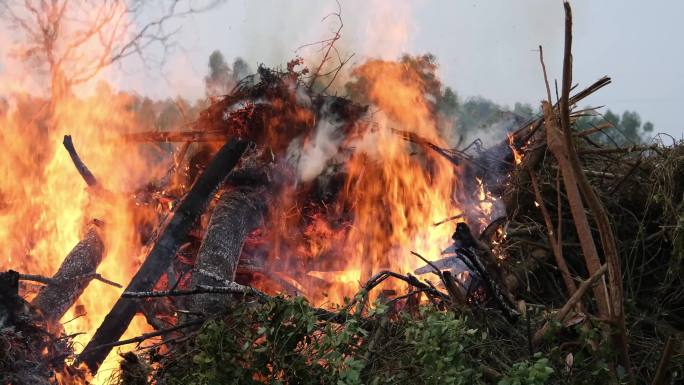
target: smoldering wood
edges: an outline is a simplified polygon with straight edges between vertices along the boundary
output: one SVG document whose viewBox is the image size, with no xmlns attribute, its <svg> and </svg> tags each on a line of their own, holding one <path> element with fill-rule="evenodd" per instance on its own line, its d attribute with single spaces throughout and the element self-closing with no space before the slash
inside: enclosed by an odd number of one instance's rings
<svg viewBox="0 0 684 385">
<path fill-rule="evenodd" d="M 492 258 L 491 251 L 487 250 L 489 253 L 484 252 L 484 247 L 479 240 L 474 238 L 467 224 L 463 223 L 458 223 L 453 238 L 459 250 L 459 252 L 463 254 L 483 280 L 483 283 L 488 292 L 490 298 L 511 322 L 516 321 L 520 315 L 516 308 L 514 300 L 512 295 L 505 286 L 502 275 Z"/>
<path fill-rule="evenodd" d="M 46 286 L 41 289 L 31 303 L 43 316 L 48 322 L 57 322 L 77 300 L 91 281 L 95 278 L 97 268 L 102 260 L 104 252 L 104 243 L 97 227 L 92 226 L 81 241 L 67 255 L 58 270 L 48 282 Z"/>
<path fill-rule="evenodd" d="M 247 147 L 247 141 L 233 138 L 218 151 L 188 193 L 176 207 L 169 222 L 163 230 L 138 271 L 127 286 L 126 291 L 147 291 L 153 287 L 173 260 L 178 249 L 186 240 L 188 234 L 193 226 L 204 210 L 216 188 L 224 181 L 229 173 L 235 166 Z M 137 311 L 137 305 L 135 301 L 121 296 L 114 306 L 107 315 L 82 354 L 78 357 L 78 361 L 86 363 L 92 373 L 96 373 L 99 367 L 111 350 L 111 347 L 88 352 L 88 348 L 110 344 L 118 340 L 123 334 Z"/>
<path fill-rule="evenodd" d="M 14 320 L 24 305 L 24 300 L 18 295 L 19 287 L 19 273 L 12 270 L 5 272 L 0 272 L 0 329 L 8 325 L 14 325 Z"/>
<path fill-rule="evenodd" d="M 443 276 L 444 284 L 454 304 L 466 304 L 467 300 L 465 291 L 458 285 L 455 279 L 452 275 L 450 271 L 444 271 Z"/>
<path fill-rule="evenodd" d="M 201 285 L 216 285 L 218 280 L 234 282 L 238 264 L 246 236 L 261 224 L 266 208 L 264 204 L 264 190 L 250 187 L 227 188 L 223 191 L 213 212 L 198 252 L 195 268 L 192 275 L 192 288 Z M 195 296 L 189 307 L 192 310 L 206 312 L 221 311 L 225 306 L 225 296 L 219 296 L 208 294 Z"/>
</svg>

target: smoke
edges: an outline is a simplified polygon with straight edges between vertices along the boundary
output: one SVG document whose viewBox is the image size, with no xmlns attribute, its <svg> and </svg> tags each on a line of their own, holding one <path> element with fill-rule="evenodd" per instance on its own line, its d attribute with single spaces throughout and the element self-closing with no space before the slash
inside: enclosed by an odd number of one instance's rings
<svg viewBox="0 0 684 385">
<path fill-rule="evenodd" d="M 309 141 L 304 144 L 297 162 L 297 173 L 298 179 L 304 182 L 312 180 L 323 172 L 330 160 L 334 158 L 339 152 L 340 146 L 344 138 L 344 134 L 339 130 L 345 122 L 336 115 L 330 112 L 330 102 L 327 102 L 322 109 L 322 118 L 318 122 L 315 129 L 314 137 Z"/>
</svg>

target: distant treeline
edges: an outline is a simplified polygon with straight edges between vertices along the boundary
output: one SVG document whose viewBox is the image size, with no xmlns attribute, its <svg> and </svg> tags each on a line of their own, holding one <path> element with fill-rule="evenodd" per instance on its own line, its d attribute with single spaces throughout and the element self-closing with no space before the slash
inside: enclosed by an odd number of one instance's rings
<svg viewBox="0 0 684 385">
<path fill-rule="evenodd" d="M 404 55 L 400 60 L 408 70 L 419 74 L 427 100 L 438 121 L 438 125 L 452 146 L 463 147 L 478 138 L 486 144 L 499 140 L 508 131 L 514 130 L 540 114 L 539 108 L 523 103 L 515 103 L 513 107 L 503 106 L 483 97 L 462 98 L 453 88 L 443 85 L 437 76 L 436 58 L 430 54 L 418 56 Z M 204 79 L 206 97 L 193 101 L 180 97 L 155 100 L 138 95 L 114 91 L 106 84 L 101 84 L 98 94 L 108 93 L 127 98 L 130 110 L 136 117 L 138 129 L 164 131 L 178 129 L 195 119 L 200 111 L 207 107 L 210 97 L 228 94 L 241 79 L 256 72 L 244 59 L 237 57 L 230 65 L 220 51 L 214 51 L 208 59 L 208 72 Z M 604 144 L 620 146 L 642 143 L 652 134 L 654 128 L 652 122 L 644 122 L 636 111 L 626 111 L 620 114 L 608 110 L 602 115 L 589 114 L 578 119 L 577 128 L 581 130 L 602 126 L 602 131 L 591 135 L 590 139 Z M 342 85 L 336 92 L 361 103 L 367 103 L 364 84 L 358 80 Z M 31 109 L 40 103 L 34 103 L 39 99 L 24 94 L 20 99 L 19 108 Z M 0 97 L 0 116 L 7 110 L 8 102 Z"/>
</svg>

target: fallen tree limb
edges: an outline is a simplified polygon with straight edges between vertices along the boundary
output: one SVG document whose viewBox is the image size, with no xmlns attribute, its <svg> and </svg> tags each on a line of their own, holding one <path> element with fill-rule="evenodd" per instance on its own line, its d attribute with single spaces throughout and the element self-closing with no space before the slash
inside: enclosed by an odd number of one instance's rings
<svg viewBox="0 0 684 385">
<path fill-rule="evenodd" d="M 95 187 L 98 183 L 95 177 L 81 159 L 76 150 L 73 144 L 72 137 L 69 135 L 65 135 L 63 139 L 63 144 L 65 148 L 68 152 L 77 170 L 87 184 L 91 187 Z"/>
<path fill-rule="evenodd" d="M 138 299 L 145 298 L 169 297 L 180 296 L 194 296 L 204 294 L 234 294 L 252 297 L 262 303 L 273 300 L 279 301 L 284 299 L 277 297 L 272 297 L 250 286 L 242 285 L 234 282 L 222 281 L 222 286 L 217 286 L 197 285 L 194 289 L 183 290 L 161 291 L 131 292 L 124 292 L 121 297 Z M 319 320 L 340 323 L 344 323 L 348 318 L 348 314 L 345 310 L 338 312 L 333 312 L 319 308 L 312 308 Z"/>
<path fill-rule="evenodd" d="M 187 194 L 176 208 L 171 219 L 162 232 L 140 268 L 127 287 L 125 291 L 143 291 L 150 290 L 156 283 L 172 261 L 178 248 L 186 239 L 188 233 L 204 210 L 212 194 L 225 179 L 241 157 L 247 146 L 246 140 L 232 139 L 219 150 Z M 112 348 L 105 348 L 94 351 L 88 351 L 95 346 L 106 345 L 118 340 L 126 329 L 137 311 L 137 303 L 133 300 L 121 297 L 116 303 L 105 318 L 93 337 L 84 350 L 85 354 L 80 354 L 77 360 L 86 364 L 94 375 Z"/>
<path fill-rule="evenodd" d="M 608 267 L 604 264 L 601 268 L 594 273 L 590 278 L 582 282 L 573 295 L 568 300 L 564 306 L 553 316 L 553 321 L 562 322 L 573 307 L 577 305 L 584 295 L 607 271 Z M 547 321 L 534 335 L 532 339 L 532 343 L 535 347 L 539 345 L 543 338 L 548 332 L 552 323 L 551 321 Z"/>
<path fill-rule="evenodd" d="M 211 293 L 218 294 L 237 294 L 251 296 L 258 298 L 265 299 L 269 298 L 268 295 L 250 286 L 241 285 L 234 282 L 221 282 L 222 286 L 196 285 L 193 289 L 181 290 L 149 291 L 136 292 L 126 291 L 122 294 L 122 298 L 154 298 L 163 297 L 188 296 Z"/>
<path fill-rule="evenodd" d="M 547 91 L 547 100 L 542 102 L 542 110 L 544 114 L 548 147 L 558 162 L 566 191 L 571 212 L 575 225 L 581 248 L 589 274 L 593 275 L 599 269 L 601 265 L 589 222 L 577 183 L 576 176 L 568 158 L 567 150 L 563 142 L 558 124 L 558 117 L 552 108 L 551 95 L 542 54 L 540 49 L 540 55 Z M 606 286 L 603 282 L 593 290 L 600 316 L 609 316 L 609 300 Z"/>
<path fill-rule="evenodd" d="M 80 296 L 91 281 L 97 275 L 96 270 L 102 260 L 104 251 L 104 244 L 97 229 L 94 225 L 84 237 L 68 254 L 55 274 L 39 292 L 32 302 L 33 306 L 37 308 L 48 322 L 57 322 L 61 318 Z"/>
<path fill-rule="evenodd" d="M 579 151 L 579 155 L 600 154 L 624 154 L 634 152 L 642 152 L 650 150 L 657 148 L 656 146 L 638 146 L 633 146 L 628 147 L 608 148 L 604 148 L 583 150 Z"/>
</svg>

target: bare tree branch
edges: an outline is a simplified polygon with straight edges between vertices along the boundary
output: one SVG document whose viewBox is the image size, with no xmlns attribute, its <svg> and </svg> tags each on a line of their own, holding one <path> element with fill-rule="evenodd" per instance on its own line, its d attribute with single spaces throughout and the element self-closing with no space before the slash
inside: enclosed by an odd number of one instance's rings
<svg viewBox="0 0 684 385">
<path fill-rule="evenodd" d="M 14 28 L 20 40 L 15 49 L 20 59 L 34 63 L 51 77 L 51 91 L 53 99 L 68 91 L 74 86 L 91 80 L 105 68 L 135 54 L 145 64 L 152 59 L 155 52 L 165 58 L 180 27 L 173 24 L 183 17 L 208 10 L 219 4 L 223 0 L 206 0 L 198 7 L 190 0 L 172 0 L 160 2 L 137 0 L 20 0 L 0 0 L 0 17 L 8 21 Z"/>
</svg>

